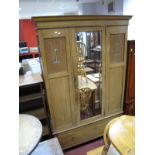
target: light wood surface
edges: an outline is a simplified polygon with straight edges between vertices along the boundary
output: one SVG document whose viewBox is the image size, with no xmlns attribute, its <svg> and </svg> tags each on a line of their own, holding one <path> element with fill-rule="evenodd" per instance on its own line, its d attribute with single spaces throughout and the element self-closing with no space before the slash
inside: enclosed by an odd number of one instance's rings
<svg viewBox="0 0 155 155">
<path fill-rule="evenodd" d="M 43 69 L 43 74 L 45 82 L 47 93 L 48 103 L 52 121 L 52 127 L 53 131 L 56 131 L 64 129 L 71 127 L 72 121 L 71 109 L 72 99 L 71 95 L 73 84 L 71 80 L 72 79 L 71 75 L 72 75 L 70 54 L 69 43 L 69 39 L 68 30 L 66 29 L 46 29 L 39 31 L 39 42 L 40 46 L 41 54 Z M 55 63 L 56 57 L 59 62 Z M 56 55 L 55 49 L 57 49 L 57 53 Z"/>
<path fill-rule="evenodd" d="M 124 95 L 121 93 L 123 93 L 122 88 L 122 81 L 124 80 L 123 77 L 123 69 L 118 67 L 119 68 L 110 69 L 109 87 L 109 98 L 108 111 L 109 113 L 113 113 L 117 112 L 121 110 L 121 104 L 123 104 L 121 100 L 123 98 L 120 96 Z"/>
<path fill-rule="evenodd" d="M 109 132 L 109 138 L 111 142 L 118 151 L 119 152 L 123 155 L 134 155 L 135 153 L 135 117 L 133 116 L 129 116 L 125 115 L 120 117 L 110 125 Z"/>
<path fill-rule="evenodd" d="M 37 17 L 33 17 L 33 20 L 36 22 L 37 26 L 38 29 L 43 28 L 53 28 L 68 27 L 79 27 L 83 26 L 84 27 L 93 26 L 97 26 L 118 25 L 128 25 L 128 23 L 129 19 L 133 16 L 113 16 L 93 15 L 85 15 L 79 16 L 79 15 L 77 16 L 61 16 L 53 17 L 55 16 Z M 59 22 L 60 21 L 62 22 Z"/>
<path fill-rule="evenodd" d="M 110 117 L 98 120 L 94 118 L 90 118 L 89 123 L 88 120 L 86 121 L 82 124 L 77 127 L 74 127 L 69 130 L 65 130 L 58 133 L 54 133 L 52 134 L 57 135 L 61 145 L 63 149 L 64 149 L 68 148 L 72 146 L 77 146 L 75 145 L 80 144 L 94 139 L 100 136 L 100 138 L 103 134 L 104 129 L 108 122 L 117 117 L 121 115 L 116 115 L 114 116 L 110 116 Z M 91 123 L 92 122 L 94 123 Z"/>
<path fill-rule="evenodd" d="M 68 128 L 70 126 L 71 126 L 72 119 L 71 117 L 70 100 L 69 95 L 70 91 L 68 86 L 68 82 L 69 82 L 67 77 L 63 77 L 61 78 L 57 78 L 51 79 L 49 80 L 51 91 L 51 92 L 50 96 L 49 96 L 52 101 L 52 107 L 50 103 L 50 105 L 49 108 L 51 112 L 53 107 L 54 108 L 54 112 L 53 110 L 54 115 L 55 129 L 58 130 Z"/>
<path fill-rule="evenodd" d="M 58 38 L 49 38 L 45 40 L 46 47 L 45 52 L 46 50 L 46 57 L 48 72 L 49 74 L 53 74 L 55 73 L 67 71 L 67 61 L 66 63 L 67 57 L 66 59 L 67 55 L 65 45 L 65 38 L 66 37 L 62 36 Z M 57 31 L 60 33 L 62 33 L 62 31 Z"/>
<path fill-rule="evenodd" d="M 44 82 L 43 81 L 43 80 L 40 74 L 23 74 L 25 75 L 20 75 L 19 78 L 19 86 L 24 86 L 33 84 L 38 83 Z"/>
<path fill-rule="evenodd" d="M 49 109 L 51 117 L 52 123 L 52 127 L 54 135 L 57 135 L 63 148 L 68 148 L 97 137 L 102 135 L 105 124 L 107 120 L 111 120 L 112 118 L 117 116 L 123 112 L 123 108 L 122 106 L 123 100 L 125 75 L 126 51 L 126 45 L 127 27 L 129 20 L 132 16 L 62 16 L 56 17 L 34 17 L 35 24 L 38 31 L 38 38 L 41 56 L 43 70 L 43 74 L 45 81 L 48 99 Z M 92 32 L 97 31 L 101 32 L 102 62 L 102 69 L 101 73 L 102 81 L 101 85 L 102 90 L 101 109 L 101 114 L 97 116 L 83 120 L 80 119 L 80 109 L 78 92 L 81 87 L 88 87 L 95 91 L 97 89 L 95 84 L 91 79 L 88 83 L 84 82 L 80 84 L 77 75 L 77 65 L 76 44 L 77 32 L 85 32 L 83 31 Z M 122 43 L 120 46 L 122 50 L 121 51 L 121 62 L 114 61 L 110 62 L 111 57 L 110 52 L 117 54 L 117 47 L 113 48 L 113 43 L 116 45 Z M 60 52 L 57 56 L 61 62 L 57 64 L 51 64 L 53 59 L 56 55 L 52 52 L 56 47 Z M 118 37 L 121 34 L 123 42 L 117 41 Z M 99 124 L 100 120 L 103 124 Z M 90 129 L 89 124 L 92 124 Z M 98 125 L 98 128 L 95 126 Z M 77 132 L 77 135 L 74 133 Z M 116 56 L 114 59 L 118 57 Z"/>
<path fill-rule="evenodd" d="M 30 155 L 64 155 L 62 151 L 61 147 L 57 138 L 54 138 L 47 140 L 39 143 L 39 144 L 32 154 Z"/>
<path fill-rule="evenodd" d="M 32 152 L 33 150 L 39 142 L 40 139 L 42 134 L 42 125 L 40 121 L 35 117 L 31 115 L 21 114 L 19 116 L 19 155 L 26 155 Z"/>
<path fill-rule="evenodd" d="M 115 148 L 114 149 L 113 144 L 112 146 L 108 136 L 109 130 L 109 126 L 110 128 L 111 124 L 115 122 L 118 118 L 115 118 L 113 119 L 107 123 L 105 128 L 104 129 L 103 137 L 104 145 L 94 149 L 87 152 L 87 155 L 119 155 L 119 154 Z"/>
<path fill-rule="evenodd" d="M 120 20 L 118 19 L 123 20 L 128 20 L 133 16 L 123 16 L 119 15 L 121 16 L 116 15 L 118 16 L 112 15 L 114 16 L 108 15 L 103 15 L 105 16 L 101 15 L 81 15 L 83 16 L 77 15 L 79 16 L 65 16 L 65 19 L 64 16 L 47 16 L 41 17 L 43 16 L 37 17 L 33 17 L 33 20 L 36 22 L 44 22 L 53 21 L 51 22 L 56 21 L 78 21 L 93 20 Z"/>
<path fill-rule="evenodd" d="M 106 75 L 108 86 L 107 84 L 106 92 L 108 97 L 107 100 L 108 103 L 106 109 L 106 113 L 111 114 L 113 114 L 122 110 L 123 108 L 124 88 L 125 81 L 126 67 L 126 54 L 127 26 L 114 26 L 106 28 L 108 38 L 107 36 L 108 43 L 106 44 L 107 46 L 107 50 L 108 50 L 106 59 L 107 61 L 107 66 Z"/>
</svg>

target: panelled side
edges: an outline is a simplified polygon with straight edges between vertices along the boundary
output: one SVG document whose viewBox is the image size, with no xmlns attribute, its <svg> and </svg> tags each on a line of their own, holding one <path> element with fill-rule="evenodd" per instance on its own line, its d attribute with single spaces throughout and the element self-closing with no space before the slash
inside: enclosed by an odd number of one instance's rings
<svg viewBox="0 0 155 155">
<path fill-rule="evenodd" d="M 114 26 L 116 27 L 108 27 L 106 28 L 107 42 L 107 60 L 108 58 L 107 65 L 107 94 L 108 92 L 107 99 L 106 114 L 113 114 L 117 112 L 121 112 L 120 113 L 123 111 L 123 107 L 124 89 L 125 78 L 126 60 L 126 49 L 127 31 L 127 27 L 125 26 L 118 26 L 120 27 Z"/>
</svg>

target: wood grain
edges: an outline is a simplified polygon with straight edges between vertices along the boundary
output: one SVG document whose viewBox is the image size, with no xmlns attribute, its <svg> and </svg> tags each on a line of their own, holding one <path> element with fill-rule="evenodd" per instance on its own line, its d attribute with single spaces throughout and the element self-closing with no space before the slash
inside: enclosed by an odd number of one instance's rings
<svg viewBox="0 0 155 155">
<path fill-rule="evenodd" d="M 108 112 L 110 113 L 114 113 L 120 111 L 121 111 L 121 105 L 122 93 L 123 73 L 123 69 L 121 68 L 113 68 L 115 69 L 110 69 L 109 87 L 109 97 Z"/>
<path fill-rule="evenodd" d="M 56 126 L 54 130 L 65 129 L 66 127 L 70 127 L 72 123 L 71 111 L 70 98 L 70 91 L 68 86 L 68 82 L 69 82 L 67 77 L 61 77 L 63 78 L 58 78 L 52 79 L 48 82 L 50 82 L 50 87 L 51 91 L 50 96 L 52 102 L 50 103 L 49 104 L 50 112 L 53 108 L 54 110 L 54 121 Z"/>
<path fill-rule="evenodd" d="M 102 135 L 105 126 L 107 121 L 122 113 L 123 108 L 124 88 L 126 64 L 126 49 L 127 31 L 127 27 L 129 20 L 132 16 L 62 16 L 56 17 L 35 17 L 33 18 L 36 24 L 36 27 L 38 31 L 39 40 L 39 44 L 41 53 L 43 70 L 47 93 L 50 112 L 51 116 L 53 133 L 58 136 L 60 142 L 64 148 L 68 148 L 87 141 Z M 79 98 L 78 94 L 79 88 L 77 72 L 76 36 L 77 32 L 82 32 L 84 31 L 97 31 L 101 32 L 102 60 L 102 85 L 101 83 L 102 93 L 101 114 L 84 120 L 80 120 L 80 113 Z M 51 65 L 54 56 L 50 48 L 58 48 L 65 52 L 58 56 L 62 63 L 63 64 Z M 117 60 L 111 61 L 110 57 L 116 58 L 113 54 L 112 50 L 117 48 L 113 48 L 114 42 L 116 46 L 119 42 L 119 51 L 115 51 L 121 54 L 118 62 Z M 60 31 L 60 34 L 56 33 Z M 109 54 L 111 49 L 111 55 Z"/>
<path fill-rule="evenodd" d="M 57 17 L 53 16 L 47 16 L 33 17 L 33 20 L 36 22 L 42 22 L 51 21 L 49 22 L 58 21 L 80 21 L 84 20 L 84 21 L 89 19 L 89 20 L 93 21 L 91 20 L 128 20 L 133 16 L 118 16 L 118 15 L 116 16 L 112 15 L 114 16 L 109 15 L 111 16 L 106 15 L 102 16 L 104 15 L 81 15 L 83 16 L 78 15 L 74 16 L 76 15 L 72 16 L 55 16 Z"/>
<path fill-rule="evenodd" d="M 108 27 L 106 30 L 108 36 L 107 39 L 107 62 L 106 66 L 108 67 L 106 73 L 107 83 L 108 81 L 107 88 L 107 98 L 106 113 L 107 115 L 110 114 L 124 110 L 123 109 L 124 89 L 125 84 L 126 66 L 126 46 L 127 32 L 127 28 L 126 26 L 122 26 L 116 27 L 118 26 L 111 26 L 113 27 Z"/>
<path fill-rule="evenodd" d="M 114 147 L 117 149 L 120 154 L 125 155 L 130 155 L 128 154 L 134 155 L 135 149 L 135 117 L 131 116 L 130 116 L 125 115 L 120 117 L 110 125 L 109 130 L 109 138 Z"/>
<path fill-rule="evenodd" d="M 79 126 L 75 126 L 72 128 L 68 130 L 60 132 L 60 133 L 54 135 L 58 136 L 58 138 L 63 149 L 69 148 L 73 146 L 75 146 L 82 143 L 87 142 L 98 137 L 101 137 L 103 134 L 104 129 L 108 122 L 116 117 L 120 116 L 120 114 L 118 114 L 114 116 L 110 115 L 112 116 L 105 118 L 101 118 L 90 123 L 86 123 L 85 121 L 85 124 Z"/>
</svg>

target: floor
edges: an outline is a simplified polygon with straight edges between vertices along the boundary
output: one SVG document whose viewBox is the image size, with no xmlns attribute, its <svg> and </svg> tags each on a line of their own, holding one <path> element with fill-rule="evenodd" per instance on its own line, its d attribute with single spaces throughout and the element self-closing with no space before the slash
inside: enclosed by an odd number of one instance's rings
<svg viewBox="0 0 155 155">
<path fill-rule="evenodd" d="M 86 155 L 86 154 L 88 151 L 96 148 L 103 145 L 103 138 L 99 138 L 95 140 L 94 140 L 79 146 L 73 148 L 68 150 L 64 151 L 64 155 Z"/>
</svg>

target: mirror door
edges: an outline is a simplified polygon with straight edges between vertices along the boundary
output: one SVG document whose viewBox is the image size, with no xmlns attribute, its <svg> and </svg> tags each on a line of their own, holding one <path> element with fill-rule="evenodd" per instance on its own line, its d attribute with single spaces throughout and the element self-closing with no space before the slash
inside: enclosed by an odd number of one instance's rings
<svg viewBox="0 0 155 155">
<path fill-rule="evenodd" d="M 77 83 L 76 88 L 77 86 L 77 94 L 78 110 L 79 120 L 85 120 L 92 117 L 99 115 L 101 115 L 102 111 L 102 63 L 103 65 L 102 58 L 103 53 L 102 46 L 102 36 L 101 30 L 91 30 L 90 28 L 90 31 L 86 30 L 87 31 L 80 30 L 76 31 L 75 34 L 75 41 L 76 55 L 75 53 L 76 59 L 76 67 L 75 65 Z"/>
</svg>

